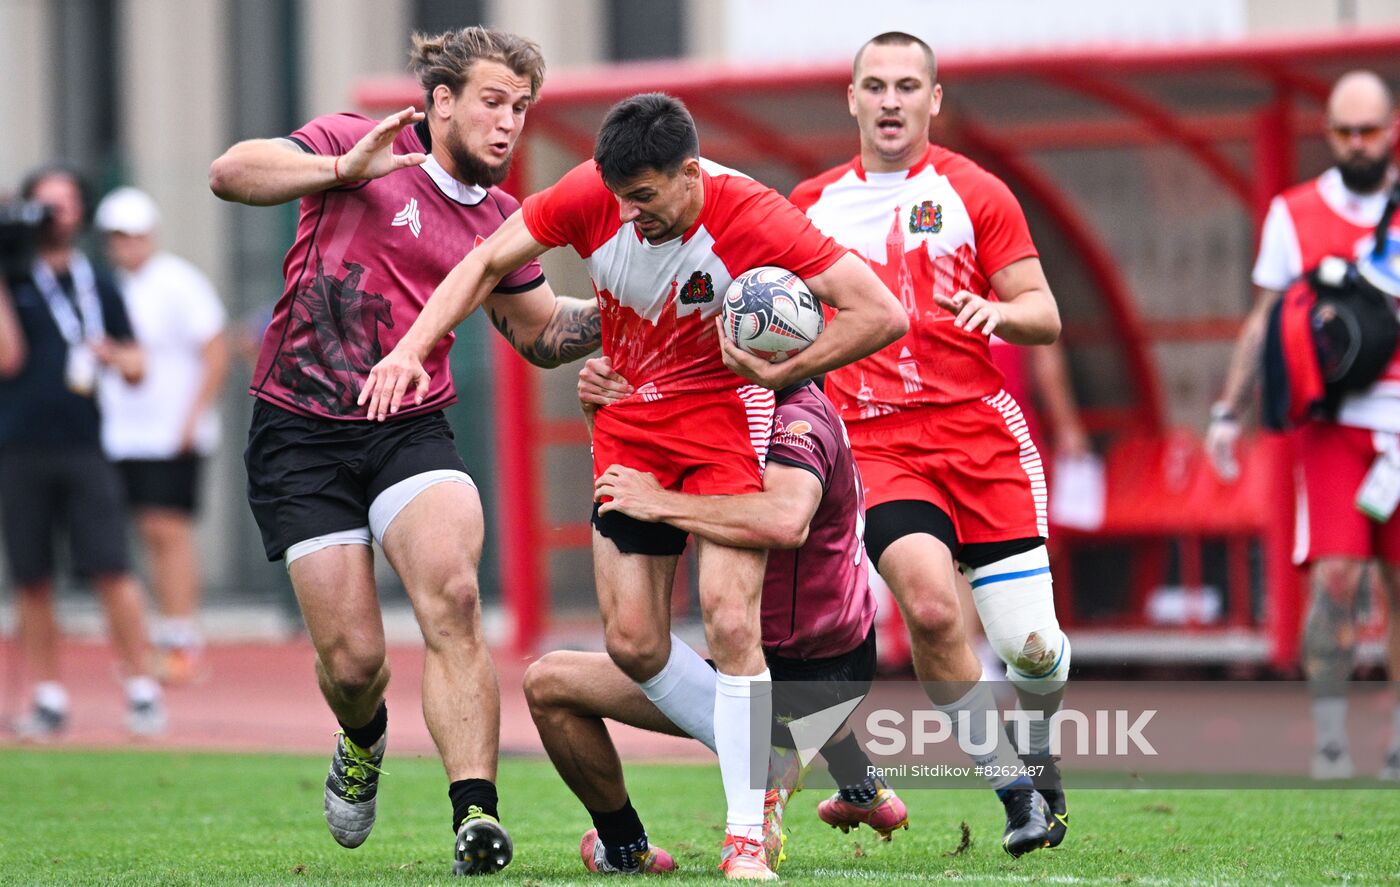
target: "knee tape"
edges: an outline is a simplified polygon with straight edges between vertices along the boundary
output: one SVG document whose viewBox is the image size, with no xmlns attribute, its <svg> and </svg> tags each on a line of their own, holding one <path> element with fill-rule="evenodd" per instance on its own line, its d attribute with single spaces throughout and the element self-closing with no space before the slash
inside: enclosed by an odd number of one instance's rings
<svg viewBox="0 0 1400 887">
<path fill-rule="evenodd" d="M 1007 678 L 1014 684 L 1032 692 L 1048 694 L 1060 689 L 1068 675 L 1070 660 L 1070 645 L 1060 629 L 1054 611 L 1052 581 L 1045 547 L 1041 546 L 984 566 L 965 570 L 988 642 L 1007 666 Z"/>
</svg>

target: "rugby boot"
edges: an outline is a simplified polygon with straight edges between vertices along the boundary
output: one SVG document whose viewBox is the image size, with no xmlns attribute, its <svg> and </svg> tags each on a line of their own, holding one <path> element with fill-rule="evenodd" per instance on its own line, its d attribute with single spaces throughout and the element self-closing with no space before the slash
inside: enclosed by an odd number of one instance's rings
<svg viewBox="0 0 1400 887">
<path fill-rule="evenodd" d="M 388 736 L 382 736 L 369 750 L 359 747 L 341 732 L 337 732 L 337 743 L 325 785 L 324 800 L 324 813 L 329 830 L 337 842 L 347 848 L 359 847 L 367 838 L 375 822 L 377 789 Z"/>
<path fill-rule="evenodd" d="M 676 866 L 672 856 L 661 848 L 650 846 L 643 854 L 631 854 L 635 862 L 633 866 L 615 866 L 608 860 L 605 846 L 599 838 L 596 829 L 591 829 L 583 835 L 580 846 L 580 855 L 584 865 L 591 872 L 605 874 L 664 874 L 675 870 Z"/>
<path fill-rule="evenodd" d="M 721 853 L 720 869 L 728 880 L 777 880 L 777 875 L 768 866 L 763 842 L 732 834 L 726 834 Z"/>
<path fill-rule="evenodd" d="M 891 840 L 893 831 L 908 828 L 908 818 L 906 805 L 879 775 L 874 775 L 870 780 L 875 788 L 875 795 L 866 803 L 855 803 L 846 799 L 839 791 L 818 805 L 818 816 L 825 823 L 844 832 L 863 824 L 868 825 L 885 841 Z"/>
<path fill-rule="evenodd" d="M 513 845 L 511 839 L 496 817 L 486 813 L 476 806 L 471 806 L 458 828 L 454 849 L 453 873 L 457 875 L 475 875 L 496 873 L 510 863 L 513 855 Z"/>
<path fill-rule="evenodd" d="M 1059 758 L 1045 753 L 1044 755 L 1024 755 L 1021 759 L 1032 775 L 1032 779 L 1047 806 L 1047 821 L 1048 837 L 1046 846 L 1051 848 L 1059 846 L 1066 836 L 1068 824 L 1067 804 L 1061 776 L 1057 764 Z"/>
<path fill-rule="evenodd" d="M 1007 822 L 1003 838 L 1003 847 L 1012 857 L 1018 857 L 1033 850 L 1046 846 L 1048 835 L 1046 816 L 1047 804 L 1035 788 L 1028 786 L 1007 789 L 1000 793 L 1007 817 Z"/>
</svg>

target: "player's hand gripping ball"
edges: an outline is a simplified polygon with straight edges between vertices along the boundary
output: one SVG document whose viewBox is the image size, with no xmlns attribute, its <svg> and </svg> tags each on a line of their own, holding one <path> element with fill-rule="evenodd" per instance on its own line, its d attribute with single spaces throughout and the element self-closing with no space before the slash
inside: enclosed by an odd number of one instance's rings
<svg viewBox="0 0 1400 887">
<path fill-rule="evenodd" d="M 824 329 L 825 321 L 822 306 L 796 274 L 776 266 L 762 266 L 743 273 L 732 282 L 727 291 L 722 306 L 722 322 L 725 336 L 740 349 L 774 363 L 786 360 L 809 346 Z"/>
</svg>

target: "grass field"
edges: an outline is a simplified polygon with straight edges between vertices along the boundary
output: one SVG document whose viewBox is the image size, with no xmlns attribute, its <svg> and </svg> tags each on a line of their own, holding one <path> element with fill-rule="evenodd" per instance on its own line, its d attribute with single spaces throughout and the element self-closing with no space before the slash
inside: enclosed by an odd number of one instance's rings
<svg viewBox="0 0 1400 887">
<path fill-rule="evenodd" d="M 326 760 L 318 757 L 27 750 L 5 750 L 0 810 L 0 883 L 31 885 L 166 885 L 449 884 L 450 834 L 444 779 L 436 760 L 389 758 L 376 830 L 365 846 L 349 852 L 333 844 L 319 812 Z M 1064 847 L 1011 861 L 1000 848 L 1001 810 L 987 791 L 915 791 L 906 793 L 912 826 L 884 845 L 866 830 L 842 836 L 815 818 L 816 790 L 797 794 L 789 811 L 789 858 L 783 869 L 784 883 L 889 883 L 927 879 L 999 884 L 1400 884 L 1400 790 L 1080 791 L 1071 795 L 1072 829 Z M 502 815 L 515 840 L 516 860 L 496 880 L 519 884 L 596 883 L 577 860 L 578 837 L 590 822 L 545 761 L 509 759 L 501 768 Z M 654 841 L 672 851 L 683 871 L 666 883 L 715 883 L 722 799 L 717 771 L 709 766 L 641 765 L 629 768 L 630 791 Z M 957 854 L 963 822 L 970 828 L 971 846 Z"/>
</svg>

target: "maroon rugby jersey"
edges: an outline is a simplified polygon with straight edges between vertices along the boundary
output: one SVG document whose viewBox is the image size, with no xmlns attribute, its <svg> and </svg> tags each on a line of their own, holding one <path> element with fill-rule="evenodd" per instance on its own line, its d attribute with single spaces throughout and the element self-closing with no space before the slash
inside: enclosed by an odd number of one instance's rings
<svg viewBox="0 0 1400 887">
<path fill-rule="evenodd" d="M 355 403 L 368 372 L 405 334 L 440 281 L 474 246 L 497 229 L 519 204 L 499 188 L 466 185 L 451 177 L 431 155 L 425 165 L 396 171 L 381 178 L 303 196 L 295 240 L 284 261 L 285 287 L 264 337 L 249 392 L 272 404 L 303 415 L 340 420 L 365 420 L 365 409 Z M 289 137 L 309 152 L 325 155 L 344 154 L 377 123 L 355 113 L 317 117 Z M 410 405 L 391 418 L 403 418 L 446 407 L 456 400 L 447 358 L 454 336 L 448 335 L 422 362 L 432 381 L 422 406 Z M 544 282 L 539 264 L 533 261 L 503 278 L 498 292 L 523 292 Z M 393 144 L 395 154 L 427 152 L 428 127 L 422 123 L 401 130 Z"/>
<path fill-rule="evenodd" d="M 768 461 L 808 470 L 822 482 L 823 496 L 811 522 L 807 541 L 798 549 L 770 550 L 762 595 L 762 642 L 766 651 L 787 658 L 831 658 L 851 651 L 868 636 L 877 606 L 868 585 L 867 565 L 863 543 L 864 505 L 861 482 L 846 432 L 835 407 L 814 383 L 809 382 L 779 398 Z"/>
</svg>

